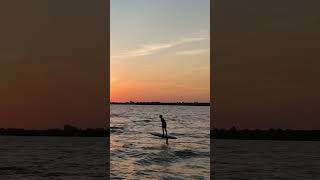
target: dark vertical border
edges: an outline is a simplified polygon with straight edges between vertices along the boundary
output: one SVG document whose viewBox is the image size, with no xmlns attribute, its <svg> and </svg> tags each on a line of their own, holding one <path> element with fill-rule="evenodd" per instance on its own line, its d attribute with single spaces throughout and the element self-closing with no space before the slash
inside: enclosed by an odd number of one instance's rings
<svg viewBox="0 0 320 180">
<path fill-rule="evenodd" d="M 106 4 L 106 12 L 107 18 L 106 27 L 107 31 L 106 36 L 106 59 L 107 63 L 106 72 L 106 80 L 107 78 L 106 87 L 106 107 L 107 118 L 106 127 L 108 132 L 107 143 L 107 160 L 106 164 L 107 174 L 107 179 L 110 179 L 110 0 L 105 0 Z"/>
<path fill-rule="evenodd" d="M 212 131 L 214 128 L 214 110 L 215 106 L 214 99 L 214 74 L 214 59 L 213 57 L 214 53 L 213 44 L 214 40 L 213 25 L 214 5 L 215 0 L 210 0 L 210 179 L 214 179 L 214 168 L 213 166 L 214 162 L 213 157 L 214 153 L 214 144 L 212 136 L 213 136 Z"/>
</svg>

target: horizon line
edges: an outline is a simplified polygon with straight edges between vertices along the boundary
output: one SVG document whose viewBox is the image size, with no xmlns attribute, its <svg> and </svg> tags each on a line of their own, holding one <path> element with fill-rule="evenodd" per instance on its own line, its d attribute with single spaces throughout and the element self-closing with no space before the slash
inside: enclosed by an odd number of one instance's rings
<svg viewBox="0 0 320 180">
<path fill-rule="evenodd" d="M 110 105 L 112 103 L 212 103 L 209 101 L 210 102 L 206 101 L 207 102 L 200 101 L 110 101 Z"/>
</svg>

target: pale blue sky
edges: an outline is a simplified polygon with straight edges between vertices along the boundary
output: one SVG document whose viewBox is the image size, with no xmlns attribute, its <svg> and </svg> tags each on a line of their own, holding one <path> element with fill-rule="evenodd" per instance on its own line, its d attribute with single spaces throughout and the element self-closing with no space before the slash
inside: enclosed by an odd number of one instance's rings
<svg viewBox="0 0 320 180">
<path fill-rule="evenodd" d="M 209 101 L 209 67 L 210 59 L 209 55 L 210 41 L 209 33 L 210 31 L 210 0 L 111 0 L 111 93 L 113 100 L 133 100 L 137 98 L 145 100 L 180 101 Z M 114 95 L 128 86 L 138 86 L 135 90 L 138 91 L 142 88 L 149 89 L 155 93 L 155 89 L 161 91 L 159 96 L 142 97 L 139 94 L 128 96 L 123 93 L 120 95 Z M 180 92 L 184 92 L 180 97 L 174 95 Z"/>
</svg>

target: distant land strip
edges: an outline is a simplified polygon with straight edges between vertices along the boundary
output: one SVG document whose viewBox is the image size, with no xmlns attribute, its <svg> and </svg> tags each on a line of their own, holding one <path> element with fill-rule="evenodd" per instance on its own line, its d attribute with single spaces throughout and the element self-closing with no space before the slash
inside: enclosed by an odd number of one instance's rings
<svg viewBox="0 0 320 180">
<path fill-rule="evenodd" d="M 129 102 L 113 102 L 109 103 L 112 104 L 129 105 L 168 105 L 185 106 L 210 106 L 210 103 L 196 102 L 137 102 L 131 101 Z"/>
<path fill-rule="evenodd" d="M 304 130 L 276 129 L 262 130 L 258 129 L 254 130 L 250 130 L 246 129 L 238 130 L 236 128 L 226 129 L 217 129 L 217 128 L 210 131 L 210 138 L 213 139 L 224 139 L 245 140 L 276 140 L 297 141 L 320 141 L 320 130 Z"/>
<path fill-rule="evenodd" d="M 59 128 L 54 129 L 40 130 L 28 130 L 24 129 L 8 128 L 0 128 L 0 136 L 65 136 L 84 137 L 110 137 L 110 129 L 108 128 L 97 128 L 93 129 L 87 128 L 88 129 L 83 129 L 68 125 L 65 125 L 63 129 L 57 129 Z"/>
</svg>

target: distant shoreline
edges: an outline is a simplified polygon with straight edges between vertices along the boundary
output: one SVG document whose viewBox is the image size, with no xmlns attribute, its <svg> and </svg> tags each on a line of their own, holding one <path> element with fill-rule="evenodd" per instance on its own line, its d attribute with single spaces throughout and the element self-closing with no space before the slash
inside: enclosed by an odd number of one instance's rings
<svg viewBox="0 0 320 180">
<path fill-rule="evenodd" d="M 237 130 L 236 128 L 233 128 L 229 129 L 214 129 L 210 131 L 210 138 L 213 139 L 237 140 L 273 140 L 294 141 L 320 141 L 320 130 L 301 130 L 279 129 L 259 130 L 261 129 L 251 130 L 245 129 Z"/>
<path fill-rule="evenodd" d="M 134 102 L 130 101 L 132 102 L 112 102 L 109 104 L 120 105 L 167 105 L 184 106 L 210 106 L 210 103 L 196 102 Z"/>
<path fill-rule="evenodd" d="M 90 129 L 92 128 L 83 129 L 68 125 L 64 125 L 64 129 L 60 129 L 56 128 L 56 129 L 36 130 L 19 129 L 15 128 L 0 128 L 0 137 L 3 136 L 46 136 L 67 137 L 110 137 L 110 129 L 108 128 L 100 128 Z"/>
<path fill-rule="evenodd" d="M 210 131 L 210 139 L 238 140 L 267 140 L 300 141 L 320 141 L 320 130 L 301 130 L 279 129 L 275 129 L 263 130 L 259 129 L 253 130 L 243 129 L 239 130 L 233 127 L 229 129 L 221 129 L 216 128 Z M 70 125 L 65 125 L 63 129 L 58 129 L 34 130 L 11 128 L 0 128 L 0 137 L 3 136 L 44 136 L 67 137 L 110 137 L 110 128 L 97 128 L 93 129 L 89 128 L 85 129 L 78 128 Z"/>
</svg>

